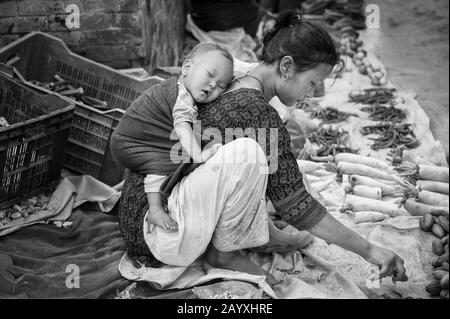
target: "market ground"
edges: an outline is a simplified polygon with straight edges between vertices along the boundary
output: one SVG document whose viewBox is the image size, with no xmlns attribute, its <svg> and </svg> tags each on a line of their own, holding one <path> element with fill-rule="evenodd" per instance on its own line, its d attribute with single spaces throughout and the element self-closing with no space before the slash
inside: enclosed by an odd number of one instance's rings
<svg viewBox="0 0 450 319">
<path fill-rule="evenodd" d="M 411 91 L 417 93 L 417 99 L 430 118 L 432 131 L 436 140 L 441 141 L 446 151 L 448 160 L 449 150 L 449 0 L 368 0 L 367 4 L 371 3 L 376 4 L 380 7 L 380 15 L 381 21 L 379 30 L 369 30 L 370 33 L 377 37 L 375 53 L 387 68 L 391 82 L 401 91 Z"/>
</svg>

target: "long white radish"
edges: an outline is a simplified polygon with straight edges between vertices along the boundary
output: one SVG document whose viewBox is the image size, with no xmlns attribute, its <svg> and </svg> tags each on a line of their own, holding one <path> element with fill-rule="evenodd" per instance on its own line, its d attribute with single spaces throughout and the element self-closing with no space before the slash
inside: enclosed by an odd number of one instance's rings
<svg viewBox="0 0 450 319">
<path fill-rule="evenodd" d="M 449 184 L 447 183 L 435 181 L 419 180 L 416 183 L 417 187 L 418 185 L 423 190 L 445 194 L 449 195 Z"/>
<path fill-rule="evenodd" d="M 324 163 L 317 163 L 312 161 L 302 160 L 297 160 L 297 163 L 301 172 L 304 173 L 311 173 L 317 170 L 320 170 L 325 168 Z"/>
<path fill-rule="evenodd" d="M 339 172 L 342 174 L 357 175 L 361 175 L 369 177 L 382 179 L 384 180 L 393 181 L 399 183 L 403 185 L 403 181 L 393 173 L 385 171 L 365 165 L 345 162 L 340 162 L 338 165 Z"/>
<path fill-rule="evenodd" d="M 437 193 L 424 190 L 423 190 L 419 192 L 417 197 L 418 201 L 424 204 L 432 206 L 449 207 L 449 196 L 444 194 Z"/>
<path fill-rule="evenodd" d="M 383 221 L 391 216 L 379 212 L 367 211 L 362 211 L 360 212 L 355 212 L 354 215 L 354 220 L 356 224 L 367 222 L 376 222 Z"/>
<path fill-rule="evenodd" d="M 390 165 L 388 162 L 375 158 L 356 154 L 346 153 L 340 153 L 335 155 L 335 161 L 336 163 L 343 162 L 347 162 L 359 164 L 363 164 L 371 167 L 383 169 L 389 169 Z"/>
<path fill-rule="evenodd" d="M 353 195 L 347 194 L 345 201 L 345 205 L 350 207 L 354 212 L 363 211 L 373 211 L 383 213 L 393 217 L 404 215 L 407 212 L 400 208 L 396 204 L 389 202 L 361 197 Z"/>
<path fill-rule="evenodd" d="M 357 175 L 350 175 L 350 183 L 355 186 L 356 185 L 363 185 L 365 186 L 381 188 L 383 196 L 398 196 L 402 197 L 406 189 L 402 186 L 398 185 L 391 181 L 381 181 L 370 177 Z"/>
<path fill-rule="evenodd" d="M 382 196 L 382 189 L 378 187 L 373 187 L 361 185 L 357 185 L 352 188 L 352 191 L 353 195 L 374 199 L 381 200 Z"/>
<path fill-rule="evenodd" d="M 411 215 L 416 216 L 424 216 L 428 214 L 434 215 L 437 216 L 443 215 L 445 216 L 449 216 L 449 207 L 439 207 L 427 205 L 416 201 L 417 200 L 411 199 L 407 199 L 403 205 L 404 207 Z"/>
<path fill-rule="evenodd" d="M 449 169 L 448 167 L 444 167 L 429 165 L 420 164 L 419 166 L 418 164 L 418 172 L 421 180 L 426 180 L 445 182 L 449 183 Z"/>
</svg>

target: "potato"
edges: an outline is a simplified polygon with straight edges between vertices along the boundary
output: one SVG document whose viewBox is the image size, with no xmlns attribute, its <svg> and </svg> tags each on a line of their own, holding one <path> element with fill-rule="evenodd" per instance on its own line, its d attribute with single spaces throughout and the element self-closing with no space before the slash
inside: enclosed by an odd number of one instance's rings
<svg viewBox="0 0 450 319">
<path fill-rule="evenodd" d="M 442 255 L 438 257 L 433 260 L 432 265 L 434 267 L 438 267 L 442 266 L 444 262 L 447 262 L 448 264 L 449 253 L 447 252 Z"/>
<path fill-rule="evenodd" d="M 434 223 L 434 219 L 432 215 L 431 214 L 427 214 L 423 216 L 420 221 L 420 228 L 424 231 L 428 232 L 431 231 L 432 227 Z"/>
<path fill-rule="evenodd" d="M 449 263 L 447 262 L 443 262 L 442 265 L 443 270 L 447 271 L 448 273 L 449 269 Z"/>
<path fill-rule="evenodd" d="M 432 244 L 432 249 L 435 254 L 439 256 L 443 255 L 445 251 L 443 246 L 440 240 L 434 240 Z"/>
<path fill-rule="evenodd" d="M 356 53 L 354 57 L 359 60 L 361 60 L 361 64 L 362 64 L 362 60 L 365 58 L 365 54 L 363 52 L 359 52 L 357 53 Z"/>
<path fill-rule="evenodd" d="M 359 73 L 365 75 L 367 75 L 367 67 L 363 65 L 361 65 L 358 69 Z"/>
<path fill-rule="evenodd" d="M 435 297 L 440 296 L 441 290 L 442 290 L 441 283 L 439 280 L 434 280 L 426 286 L 425 289 L 431 296 Z"/>
<path fill-rule="evenodd" d="M 439 216 L 437 219 L 437 222 L 447 234 L 449 231 L 449 220 L 443 216 Z"/>
<path fill-rule="evenodd" d="M 373 63 L 372 66 L 372 68 L 375 72 L 380 71 L 381 71 L 381 66 L 376 63 Z"/>
<path fill-rule="evenodd" d="M 439 238 L 441 238 L 445 237 L 445 232 L 443 228 L 439 225 L 437 223 L 433 225 L 432 230 L 433 234 Z"/>
<path fill-rule="evenodd" d="M 448 274 L 448 271 L 442 270 L 434 270 L 432 274 L 435 279 L 440 280 L 447 274 Z"/>
<path fill-rule="evenodd" d="M 442 242 L 443 246 L 444 245 L 448 244 L 449 238 L 448 234 L 447 236 L 444 237 L 441 242 Z"/>
<path fill-rule="evenodd" d="M 375 86 L 379 86 L 380 84 L 379 78 L 375 77 L 376 76 L 371 76 L 371 84 Z"/>
<path fill-rule="evenodd" d="M 379 79 L 381 79 L 383 77 L 383 73 L 379 71 L 377 71 L 372 75 L 375 77 Z"/>
<path fill-rule="evenodd" d="M 446 289 L 450 288 L 449 287 L 449 274 L 447 271 L 447 274 L 443 276 L 440 282 L 441 288 Z"/>
<path fill-rule="evenodd" d="M 387 79 L 384 77 L 383 76 L 380 80 L 380 85 L 383 86 L 387 85 Z"/>
</svg>

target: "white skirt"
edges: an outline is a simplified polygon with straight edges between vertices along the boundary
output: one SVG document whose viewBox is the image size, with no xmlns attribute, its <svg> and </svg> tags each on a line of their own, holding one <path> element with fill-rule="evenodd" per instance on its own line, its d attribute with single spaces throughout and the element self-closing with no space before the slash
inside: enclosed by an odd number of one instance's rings
<svg viewBox="0 0 450 319">
<path fill-rule="evenodd" d="M 177 184 L 168 200 L 168 208 L 170 215 L 178 224 L 178 232 L 169 232 L 153 225 L 149 228 L 147 224 L 147 218 L 144 219 L 144 238 L 153 256 L 165 264 L 175 266 L 188 266 L 205 252 L 210 242 L 220 251 L 227 252 L 264 245 L 269 241 L 268 218 L 265 197 L 268 175 L 267 161 L 262 149 L 253 139 L 241 138 L 222 146 L 214 156 Z"/>
</svg>

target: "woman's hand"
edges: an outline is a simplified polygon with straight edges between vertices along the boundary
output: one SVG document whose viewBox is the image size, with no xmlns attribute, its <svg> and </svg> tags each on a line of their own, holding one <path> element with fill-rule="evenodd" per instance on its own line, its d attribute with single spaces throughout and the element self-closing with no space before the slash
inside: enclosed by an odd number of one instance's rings
<svg viewBox="0 0 450 319">
<path fill-rule="evenodd" d="M 393 252 L 372 244 L 358 234 L 343 225 L 329 214 L 328 214 L 323 217 L 321 221 L 309 230 L 310 233 L 326 241 L 337 245 L 345 249 L 353 252 L 361 256 L 367 261 L 380 267 L 380 277 L 393 276 L 393 281 L 407 281 L 406 271 L 404 267 L 404 260 Z"/>
<path fill-rule="evenodd" d="M 372 244 L 368 252 L 368 256 L 366 259 L 367 261 L 380 267 L 380 279 L 389 276 L 393 276 L 393 282 L 399 281 L 403 282 L 409 280 L 406 274 L 406 270 L 404 266 L 404 260 L 392 251 L 373 245 Z"/>
</svg>

